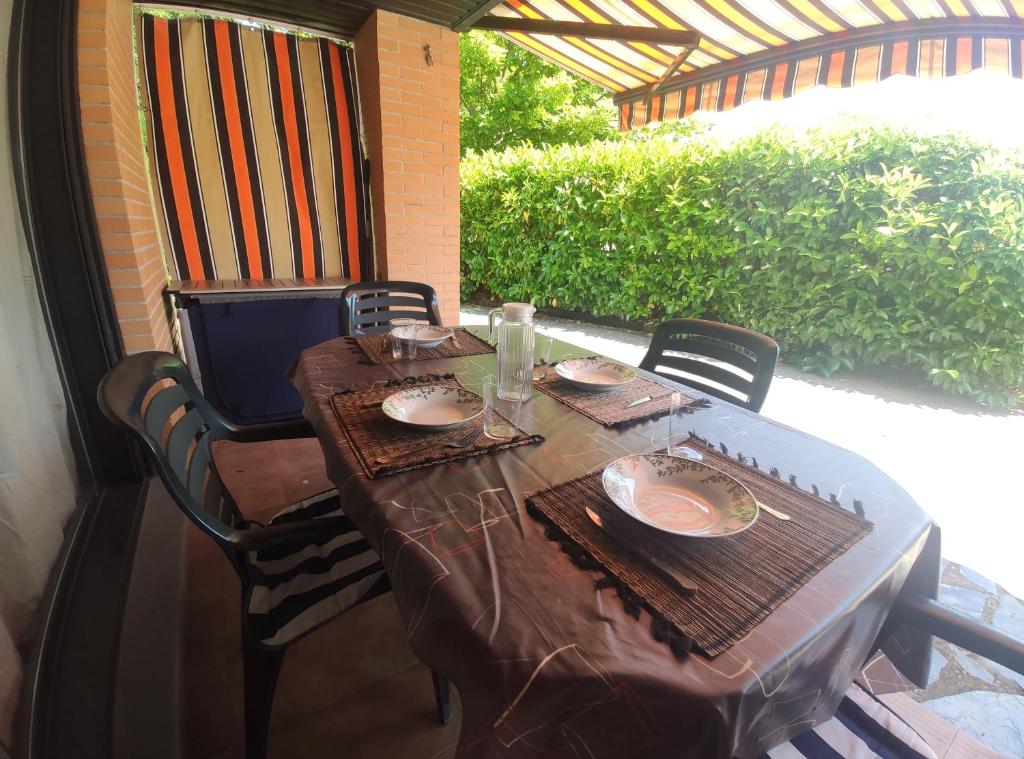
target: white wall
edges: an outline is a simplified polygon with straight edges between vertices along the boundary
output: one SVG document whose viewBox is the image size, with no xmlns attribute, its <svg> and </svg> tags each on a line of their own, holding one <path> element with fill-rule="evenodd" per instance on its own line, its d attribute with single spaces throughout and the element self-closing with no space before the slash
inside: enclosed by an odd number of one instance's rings
<svg viewBox="0 0 1024 759">
<path fill-rule="evenodd" d="M 20 220 L 10 154 L 6 77 L 0 77 L 0 743 L 9 744 L 11 722 L 20 684 L 21 663 L 14 645 L 23 643 L 62 539 L 62 528 L 74 505 L 76 485 L 68 438 L 65 403 L 43 317 Z M 13 0 L 0 0 L 0 61 L 6 61 Z"/>
</svg>

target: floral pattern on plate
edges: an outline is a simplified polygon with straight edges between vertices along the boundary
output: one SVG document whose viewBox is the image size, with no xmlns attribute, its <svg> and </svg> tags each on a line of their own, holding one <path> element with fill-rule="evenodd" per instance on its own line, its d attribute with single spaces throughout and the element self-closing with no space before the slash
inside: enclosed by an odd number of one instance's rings
<svg viewBox="0 0 1024 759">
<path fill-rule="evenodd" d="M 395 393 L 385 399 L 381 405 L 381 411 L 391 419 L 418 429 L 433 430 L 446 430 L 460 426 L 482 414 L 484 406 L 483 400 L 479 395 L 461 387 L 446 385 L 429 385 L 414 387 Z"/>
<path fill-rule="evenodd" d="M 704 463 L 666 454 L 639 454 L 616 459 L 605 468 L 602 479 L 605 491 L 618 508 L 631 517 L 653 528 L 676 535 L 692 537 L 720 537 L 735 534 L 748 528 L 758 519 L 759 506 L 747 488 L 730 476 Z"/>
<path fill-rule="evenodd" d="M 556 365 L 555 370 L 559 377 L 578 388 L 596 392 L 605 392 L 619 388 L 635 379 L 637 374 L 634 368 L 615 362 L 597 358 L 582 358 L 563 361 Z"/>
<path fill-rule="evenodd" d="M 454 331 L 447 327 L 431 325 L 403 325 L 392 328 L 391 333 L 400 340 L 412 340 L 421 348 L 432 348 L 437 346 L 454 335 Z"/>
</svg>

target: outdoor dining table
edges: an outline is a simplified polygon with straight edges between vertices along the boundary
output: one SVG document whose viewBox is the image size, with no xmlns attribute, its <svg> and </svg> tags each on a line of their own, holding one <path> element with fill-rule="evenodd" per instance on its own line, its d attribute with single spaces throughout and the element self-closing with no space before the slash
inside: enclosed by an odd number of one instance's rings
<svg viewBox="0 0 1024 759">
<path fill-rule="evenodd" d="M 710 659 L 696 651 L 681 660 L 652 636 L 649 623 L 631 617 L 613 590 L 595 587 L 595 573 L 577 568 L 523 506 L 528 495 L 599 469 L 620 456 L 664 448 L 669 424 L 664 417 L 620 429 L 607 428 L 538 391 L 523 405 L 521 427 L 544 438 L 543 442 L 371 479 L 364 474 L 331 406 L 334 393 L 375 387 L 395 378 L 452 373 L 469 389 L 478 389 L 484 375 L 495 372 L 495 354 L 372 365 L 363 362 L 344 337 L 304 350 L 293 369 L 293 380 L 324 451 L 329 476 L 339 489 L 344 510 L 383 558 L 413 651 L 424 664 L 453 681 L 463 704 L 457 757 L 753 757 L 828 719 L 868 656 L 877 649 L 889 609 L 901 593 L 934 594 L 939 572 L 938 528 L 904 490 L 865 458 L 716 398 L 688 418 L 695 433 L 775 469 L 850 510 L 855 499 L 873 530 L 826 566 L 729 649 Z M 928 670 L 930 639 L 904 631 L 884 649 L 909 678 L 920 681 Z M 556 340 L 551 358 L 581 357 L 592 352 Z"/>
</svg>

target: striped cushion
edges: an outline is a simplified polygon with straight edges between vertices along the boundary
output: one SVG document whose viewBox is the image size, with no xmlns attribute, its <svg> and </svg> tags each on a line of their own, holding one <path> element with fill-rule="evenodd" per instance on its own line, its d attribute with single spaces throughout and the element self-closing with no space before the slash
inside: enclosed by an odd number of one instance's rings
<svg viewBox="0 0 1024 759">
<path fill-rule="evenodd" d="M 936 755 L 922 738 L 885 705 L 854 683 L 843 698 L 834 717 L 821 725 L 800 735 L 762 755 L 761 759 L 872 759 L 878 757 L 885 759 L 937 759 Z"/>
<path fill-rule="evenodd" d="M 343 518 L 343 527 L 314 542 L 299 546 L 293 545 L 266 548 L 249 554 L 252 585 L 247 607 L 247 623 L 252 637 L 270 648 L 284 646 L 350 608 L 390 590 L 389 581 L 379 557 L 357 528 L 344 517 L 337 489 L 318 495 L 287 508 L 274 517 L 271 525 L 329 516 Z"/>
</svg>

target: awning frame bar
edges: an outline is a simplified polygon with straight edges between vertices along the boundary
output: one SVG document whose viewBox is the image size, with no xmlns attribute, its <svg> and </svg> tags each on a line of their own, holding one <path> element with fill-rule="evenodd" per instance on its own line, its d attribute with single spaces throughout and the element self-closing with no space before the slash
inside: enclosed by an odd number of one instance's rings
<svg viewBox="0 0 1024 759">
<path fill-rule="evenodd" d="M 692 30 L 679 30 L 656 27 L 632 26 L 625 25 L 492 16 L 483 16 L 472 24 L 472 28 L 502 32 L 562 36 L 635 42 L 643 42 L 660 45 L 687 48 L 691 50 L 700 43 L 700 35 Z"/>
<path fill-rule="evenodd" d="M 659 79 L 651 86 L 650 91 L 651 96 L 657 95 L 667 82 L 678 70 L 695 48 L 691 47 L 680 52 L 674 59 Z"/>
<path fill-rule="evenodd" d="M 475 8 L 467 13 L 453 24 L 452 23 L 451 29 L 456 32 L 464 32 L 469 30 L 480 19 L 488 14 L 495 7 L 503 2 L 503 0 L 485 0 L 478 4 Z"/>
</svg>

